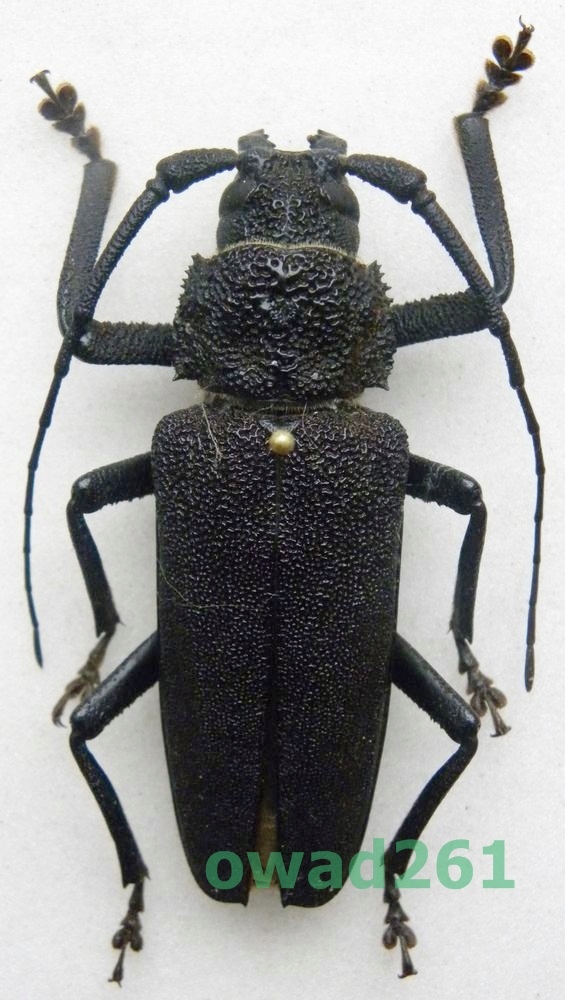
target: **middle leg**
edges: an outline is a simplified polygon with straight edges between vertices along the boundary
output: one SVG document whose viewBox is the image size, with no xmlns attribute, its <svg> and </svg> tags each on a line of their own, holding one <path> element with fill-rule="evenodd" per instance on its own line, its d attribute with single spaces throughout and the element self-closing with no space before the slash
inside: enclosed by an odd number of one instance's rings
<svg viewBox="0 0 565 1000">
<path fill-rule="evenodd" d="M 495 735 L 503 735 L 510 730 L 500 715 L 500 710 L 506 703 L 505 696 L 479 668 L 479 663 L 470 647 L 473 637 L 473 619 L 481 557 L 486 533 L 487 513 L 479 485 L 474 479 L 462 472 L 411 454 L 407 490 L 408 495 L 429 502 L 435 502 L 458 513 L 469 516 L 469 521 L 460 552 L 450 626 L 455 640 L 459 658 L 459 672 L 467 675 L 467 687 L 473 709 L 481 718 L 489 710 L 494 724 Z"/>
<path fill-rule="evenodd" d="M 83 702 L 96 688 L 100 681 L 100 668 L 110 641 L 115 631 L 119 618 L 99 552 L 85 520 L 84 514 L 98 511 L 107 505 L 146 496 L 153 492 L 151 464 L 151 457 L 149 453 L 97 469 L 83 476 L 75 482 L 67 509 L 68 526 L 86 586 L 94 616 L 97 641 L 84 664 L 67 686 L 52 712 L 53 721 L 59 725 L 64 709 L 69 701 L 76 698 Z"/>
</svg>

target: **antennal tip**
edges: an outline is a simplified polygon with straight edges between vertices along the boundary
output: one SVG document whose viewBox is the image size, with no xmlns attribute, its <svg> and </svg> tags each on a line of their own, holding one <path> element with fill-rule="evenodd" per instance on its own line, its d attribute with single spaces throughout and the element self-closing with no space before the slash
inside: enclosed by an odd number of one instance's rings
<svg viewBox="0 0 565 1000">
<path fill-rule="evenodd" d="M 534 680 L 535 666 L 535 660 L 533 647 L 528 647 L 526 652 L 525 671 L 525 686 L 528 693 L 532 689 Z"/>
<path fill-rule="evenodd" d="M 527 32 L 530 36 L 534 33 L 535 29 L 534 25 L 524 23 L 522 16 L 520 14 L 519 19 L 519 23 L 523 31 Z"/>
<path fill-rule="evenodd" d="M 37 83 L 41 78 L 41 80 L 51 72 L 47 68 L 38 72 L 31 77 L 29 83 Z"/>
<path fill-rule="evenodd" d="M 36 660 L 39 666 L 43 668 L 43 658 L 41 645 L 39 635 L 37 632 L 34 635 L 34 651 Z"/>
</svg>

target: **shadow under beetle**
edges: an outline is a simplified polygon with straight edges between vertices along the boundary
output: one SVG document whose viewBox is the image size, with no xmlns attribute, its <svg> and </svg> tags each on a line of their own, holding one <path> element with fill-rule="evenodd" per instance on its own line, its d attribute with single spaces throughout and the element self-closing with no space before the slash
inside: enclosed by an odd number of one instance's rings
<svg viewBox="0 0 565 1000">
<path fill-rule="evenodd" d="M 490 710 L 497 735 L 507 731 L 499 712 L 506 699 L 481 672 L 470 647 L 474 604 L 487 516 L 479 485 L 463 473 L 409 453 L 405 430 L 396 420 L 353 402 L 365 387 L 385 385 L 396 347 L 488 328 L 499 340 L 533 440 L 538 478 L 534 555 L 526 657 L 526 684 L 531 687 L 542 506 L 543 464 L 539 433 L 503 308 L 513 277 L 512 244 L 485 113 L 504 100 L 503 92 L 533 60 L 526 47 L 534 29 L 522 25 L 516 45 L 498 37 L 472 112 L 455 120 L 478 223 L 494 279 L 491 284 L 429 189 L 422 171 L 388 157 L 346 154 L 346 142 L 320 130 L 305 152 L 278 151 L 261 130 L 240 139 L 238 150 L 190 150 L 165 158 L 98 258 L 116 168 L 99 154 L 97 131 L 84 129 L 84 109 L 69 84 L 53 91 L 44 72 L 33 78 L 49 96 L 39 110 L 89 158 L 59 287 L 58 312 L 63 341 L 30 463 L 26 508 L 26 582 L 38 660 L 41 654 L 30 580 L 30 530 L 34 476 L 59 387 L 73 355 L 89 363 L 174 365 L 178 377 L 196 379 L 207 392 L 203 403 L 165 417 L 156 429 L 151 452 L 91 472 L 75 483 L 68 509 L 69 527 L 93 609 L 98 643 L 53 711 L 57 722 L 70 698 L 83 701 L 71 716 L 71 747 L 116 843 L 124 885 L 134 885 L 129 908 L 112 943 L 121 953 L 111 979 L 121 982 L 125 948 L 140 949 L 145 865 L 113 787 L 85 744 L 158 680 L 172 792 L 187 860 L 206 894 L 228 902 L 247 902 L 251 873 L 246 859 L 242 884 L 220 891 L 206 879 L 206 860 L 216 852 L 279 851 L 287 866 L 293 852 L 333 851 L 347 864 L 360 847 L 370 809 L 386 726 L 390 686 L 395 684 L 438 723 L 459 747 L 423 789 L 385 854 L 386 948 L 401 944 L 403 977 L 415 972 L 408 952 L 416 940 L 401 906 L 394 876 L 405 872 L 411 851 L 395 852 L 396 841 L 417 840 L 438 805 L 472 758 L 477 744 L 478 717 Z M 238 170 L 221 199 L 217 255 L 193 258 L 173 324 L 98 322 L 93 317 L 100 294 L 122 255 L 157 205 L 218 171 Z M 471 698 L 471 708 L 395 630 L 403 504 L 405 495 L 436 502 L 469 517 L 458 567 L 451 626 Z M 159 628 L 100 684 L 99 667 L 119 619 L 101 560 L 83 516 L 110 504 L 154 493 L 157 507 Z M 466 279 L 467 291 L 393 306 L 376 262 L 364 267 L 357 259 L 359 210 L 345 175 L 354 175 L 404 203 L 424 219 Z M 312 888 L 307 869 L 281 895 L 283 905 L 317 906 L 330 900 L 336 887 Z"/>
</svg>

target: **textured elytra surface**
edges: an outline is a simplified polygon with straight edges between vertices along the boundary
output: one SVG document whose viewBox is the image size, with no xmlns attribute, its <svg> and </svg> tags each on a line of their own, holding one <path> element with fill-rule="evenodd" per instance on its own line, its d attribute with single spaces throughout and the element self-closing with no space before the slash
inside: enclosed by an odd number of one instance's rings
<svg viewBox="0 0 565 1000">
<path fill-rule="evenodd" d="M 153 459 L 159 530 L 159 622 L 162 650 L 161 699 L 164 731 L 177 817 L 190 866 L 203 891 L 225 901 L 246 901 L 247 883 L 226 892 L 212 888 L 205 877 L 205 861 L 215 851 L 233 851 L 244 859 L 247 851 L 256 849 L 259 803 L 266 796 L 276 809 L 279 847 L 287 861 L 292 851 L 336 851 L 346 864 L 363 837 L 381 751 L 389 692 L 389 655 L 394 632 L 403 499 L 409 461 L 405 433 L 395 419 L 349 405 L 310 407 L 294 417 L 219 401 L 167 416 L 156 430 Z M 283 890 L 283 902 L 308 906 L 323 904 L 335 890 L 313 890 L 308 883 L 306 863 L 294 890 Z M 275 457 L 265 444 L 274 426 L 290 427 L 297 445 L 290 457 Z"/>
<path fill-rule="evenodd" d="M 366 267 L 352 257 L 327 246 L 285 246 L 270 244 L 239 244 L 208 260 L 197 257 L 188 272 L 175 321 L 175 361 L 178 374 L 196 379 L 209 390 L 259 398 L 285 397 L 295 399 L 312 399 L 355 396 L 367 385 L 385 386 L 392 364 L 395 342 L 388 314 L 389 302 L 377 263 Z"/>
</svg>

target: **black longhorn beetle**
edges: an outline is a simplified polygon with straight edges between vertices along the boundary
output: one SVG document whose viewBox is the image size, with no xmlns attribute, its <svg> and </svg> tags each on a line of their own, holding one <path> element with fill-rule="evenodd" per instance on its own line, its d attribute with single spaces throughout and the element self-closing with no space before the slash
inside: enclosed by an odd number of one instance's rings
<svg viewBox="0 0 565 1000">
<path fill-rule="evenodd" d="M 504 92 L 534 60 L 527 48 L 533 29 L 522 24 L 516 44 L 497 37 L 471 112 L 455 119 L 479 228 L 494 280 L 488 280 L 416 168 L 386 156 L 347 155 L 345 141 L 320 130 L 303 153 L 278 150 L 261 130 L 242 137 L 237 152 L 226 149 L 193 149 L 165 158 L 98 257 L 99 244 L 112 193 L 115 165 L 101 158 L 96 129 L 85 129 L 85 111 L 68 83 L 53 91 L 44 71 L 33 78 L 47 95 L 40 112 L 89 159 L 59 286 L 58 314 L 63 340 L 29 465 L 25 538 L 26 587 L 39 662 L 41 653 L 30 579 L 30 537 L 33 487 L 40 451 L 61 383 L 73 356 L 94 364 L 174 365 L 177 377 L 197 380 L 206 392 L 203 403 L 167 416 L 157 425 L 151 452 L 89 472 L 75 483 L 67 512 L 70 531 L 93 610 L 98 642 L 54 709 L 55 722 L 73 697 L 82 701 L 71 715 L 71 748 L 115 840 L 124 886 L 133 885 L 127 913 L 112 943 L 121 952 L 111 980 L 122 982 L 125 948 L 140 949 L 145 865 L 116 794 L 86 744 L 125 708 L 159 680 L 164 735 L 177 820 L 189 865 L 201 888 L 213 898 L 246 903 L 251 883 L 247 852 L 279 850 L 287 866 L 293 852 L 334 851 L 347 864 L 360 847 L 370 808 L 384 739 L 391 683 L 402 690 L 453 738 L 458 748 L 426 785 L 384 854 L 387 949 L 400 943 L 403 977 L 415 973 L 409 952 L 416 940 L 401 906 L 395 876 L 405 871 L 412 851 L 395 852 L 396 841 L 415 840 L 475 753 L 479 718 L 489 709 L 497 736 L 508 730 L 499 713 L 506 700 L 481 671 L 471 649 L 474 602 L 487 519 L 479 485 L 466 474 L 409 453 L 405 430 L 395 419 L 354 402 L 365 387 L 385 386 L 396 348 L 487 328 L 498 338 L 533 441 L 538 482 L 525 682 L 531 688 L 544 472 L 539 433 L 503 308 L 514 278 L 511 239 L 485 113 L 504 101 Z M 216 253 L 210 260 L 197 256 L 188 270 L 174 323 L 102 322 L 93 319 L 100 293 L 127 248 L 157 205 L 208 176 L 237 169 L 221 200 Z M 438 503 L 470 518 L 460 553 L 451 622 L 461 673 L 466 674 L 471 708 L 395 630 L 403 504 L 406 495 Z M 119 620 L 105 572 L 84 516 L 109 504 L 149 495 L 156 497 L 158 552 L 158 629 L 100 684 L 99 667 Z M 394 306 L 377 264 L 357 261 L 359 211 L 347 174 L 360 178 L 409 206 L 430 227 L 465 279 L 467 290 Z M 241 884 L 223 891 L 208 882 L 205 863 L 213 853 L 227 851 L 242 857 L 245 876 Z M 293 888 L 281 887 L 282 905 L 318 906 L 333 898 L 336 887 L 314 888 L 302 869 Z"/>
</svg>

